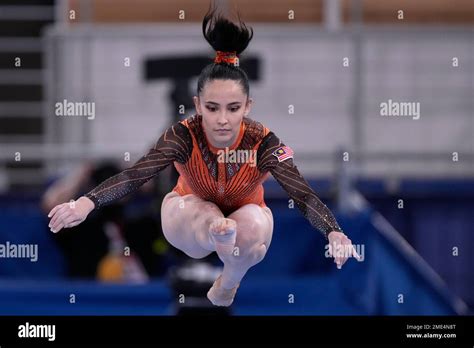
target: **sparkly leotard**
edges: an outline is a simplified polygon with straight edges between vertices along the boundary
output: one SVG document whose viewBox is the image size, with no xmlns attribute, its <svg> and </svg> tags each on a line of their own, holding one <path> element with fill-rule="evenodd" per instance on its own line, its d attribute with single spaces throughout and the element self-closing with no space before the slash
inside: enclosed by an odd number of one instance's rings
<svg viewBox="0 0 474 348">
<path fill-rule="evenodd" d="M 173 163 L 180 175 L 177 183 L 173 190 L 181 195 L 194 194 L 203 199 L 215 203 L 226 216 L 243 205 L 253 203 L 265 207 L 263 183 L 271 174 L 294 201 L 304 216 L 308 219 L 312 226 L 322 232 L 326 238 L 330 231 L 342 231 L 330 210 L 320 200 L 293 163 L 292 150 L 280 141 L 278 137 L 261 123 L 245 117 L 241 123 L 238 136 L 233 145 L 226 149 L 215 148 L 208 140 L 203 128 L 201 115 L 194 115 L 169 127 L 150 150 L 131 167 L 106 180 L 85 195 L 94 202 L 96 209 L 133 192 L 167 166 Z"/>
</svg>

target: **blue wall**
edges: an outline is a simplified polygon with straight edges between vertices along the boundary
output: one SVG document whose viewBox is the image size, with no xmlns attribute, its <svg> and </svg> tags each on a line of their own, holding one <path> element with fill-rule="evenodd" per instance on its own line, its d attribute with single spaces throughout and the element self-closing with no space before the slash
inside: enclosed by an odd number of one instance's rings
<svg viewBox="0 0 474 348">
<path fill-rule="evenodd" d="M 250 270 L 240 287 L 233 309 L 235 314 L 344 315 L 396 315 L 401 314 L 440 315 L 467 313 L 455 293 L 472 302 L 472 263 L 473 258 L 466 248 L 472 244 L 473 232 L 471 212 L 474 204 L 467 199 L 429 199 L 414 198 L 405 200 L 405 209 L 401 211 L 394 206 L 395 197 L 381 196 L 370 200 L 374 206 L 352 216 L 337 215 L 338 221 L 354 243 L 365 245 L 364 261 L 349 260 L 341 270 L 337 270 L 332 260 L 324 257 L 325 240 L 319 232 L 314 230 L 296 208 L 290 210 L 286 199 L 266 199 L 273 212 L 275 225 L 272 243 L 265 260 Z M 47 227 L 47 221 L 37 208 L 35 196 L 0 199 L 0 243 L 38 243 L 40 256 L 37 263 L 16 259 L 0 259 L 0 314 L 154 314 L 158 315 L 173 314 L 170 291 L 165 281 L 157 279 L 145 286 L 107 285 L 66 280 L 62 253 L 56 246 Z M 431 268 L 399 238 L 398 233 L 380 231 L 381 226 L 373 223 L 378 215 L 377 210 L 381 211 L 400 231 L 431 266 L 438 270 L 443 279 L 438 279 Z M 450 254 L 452 245 L 460 245 L 458 258 Z M 268 188 L 269 196 L 278 191 L 271 182 Z M 76 302 L 73 306 L 68 300 L 71 293 L 76 295 Z M 313 182 L 312 187 L 324 187 Z M 374 191 L 367 194 L 374 196 Z"/>
</svg>

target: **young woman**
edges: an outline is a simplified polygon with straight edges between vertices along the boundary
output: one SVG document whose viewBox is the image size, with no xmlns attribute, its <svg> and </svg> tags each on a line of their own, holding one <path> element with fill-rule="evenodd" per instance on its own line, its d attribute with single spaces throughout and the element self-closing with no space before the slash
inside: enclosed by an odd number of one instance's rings
<svg viewBox="0 0 474 348">
<path fill-rule="evenodd" d="M 163 232 L 169 243 L 193 258 L 202 258 L 215 251 L 224 264 L 223 271 L 208 292 L 208 298 L 214 305 L 229 306 L 233 300 L 240 282 L 250 267 L 262 261 L 271 243 L 273 228 L 273 218 L 271 210 L 265 205 L 263 183 L 271 173 L 293 200 L 312 226 L 322 232 L 331 245 L 351 251 L 345 255 L 333 255 L 339 269 L 349 256 L 357 256 L 349 238 L 344 234 L 328 208 L 321 202 L 293 163 L 293 151 L 265 126 L 249 117 L 252 101 L 249 97 L 249 84 L 247 75 L 239 66 L 238 57 L 247 47 L 253 36 L 253 30 L 248 28 L 240 19 L 237 25 L 216 14 L 216 8 L 211 8 L 204 18 L 202 27 L 205 39 L 217 52 L 214 62 L 204 68 L 198 79 L 197 94 L 194 98 L 196 114 L 169 127 L 157 141 L 154 147 L 131 167 L 108 179 L 72 204 L 66 203 L 55 206 L 47 216 L 52 218 L 49 225 L 53 233 L 80 224 L 90 212 L 135 191 L 168 165 L 174 164 L 180 175 L 176 187 L 163 199 L 161 211 Z"/>
</svg>

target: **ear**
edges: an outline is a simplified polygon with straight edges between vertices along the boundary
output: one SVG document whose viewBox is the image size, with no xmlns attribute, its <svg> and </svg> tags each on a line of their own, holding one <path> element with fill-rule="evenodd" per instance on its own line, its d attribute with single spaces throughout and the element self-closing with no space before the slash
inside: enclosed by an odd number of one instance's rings
<svg viewBox="0 0 474 348">
<path fill-rule="evenodd" d="M 201 114 L 202 116 L 202 111 L 201 109 L 199 97 L 195 96 L 193 96 L 193 100 L 197 114 Z"/>
<path fill-rule="evenodd" d="M 246 104 L 245 109 L 244 115 L 246 118 L 249 114 L 251 109 L 251 105 L 252 106 L 254 102 L 253 98 L 251 98 L 249 97 Z"/>
</svg>

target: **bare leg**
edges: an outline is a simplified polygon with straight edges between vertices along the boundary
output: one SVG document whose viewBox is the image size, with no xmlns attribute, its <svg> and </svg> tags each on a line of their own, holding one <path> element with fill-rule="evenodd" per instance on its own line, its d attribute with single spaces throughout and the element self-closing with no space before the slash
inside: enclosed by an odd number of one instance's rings
<svg viewBox="0 0 474 348">
<path fill-rule="evenodd" d="M 214 203 L 203 200 L 192 194 L 181 196 L 175 192 L 170 192 L 164 198 L 161 209 L 162 223 L 163 232 L 169 243 L 193 258 L 203 258 L 215 250 L 224 264 L 224 270 L 208 293 L 208 297 L 214 305 L 229 306 L 232 302 L 240 282 L 248 270 L 263 259 L 270 245 L 273 231 L 273 217 L 269 207 L 263 208 L 255 204 L 246 204 L 225 218 L 222 212 Z"/>
<path fill-rule="evenodd" d="M 161 212 L 163 233 L 170 244 L 179 249 L 191 257 L 199 259 L 208 255 L 215 250 L 215 246 L 209 235 L 209 227 L 214 220 L 225 216 L 214 203 L 203 200 L 192 194 L 181 196 L 177 193 L 172 191 L 166 195 L 162 203 Z"/>
<path fill-rule="evenodd" d="M 271 211 L 268 207 L 263 208 L 255 204 L 248 204 L 243 206 L 228 216 L 228 219 L 235 220 L 237 228 L 234 251 L 230 254 L 217 251 L 220 258 L 224 263 L 224 269 L 222 274 L 216 281 L 208 293 L 208 297 L 214 305 L 229 306 L 232 302 L 240 282 L 249 269 L 256 264 L 262 261 L 270 245 L 273 231 L 273 217 Z"/>
</svg>

